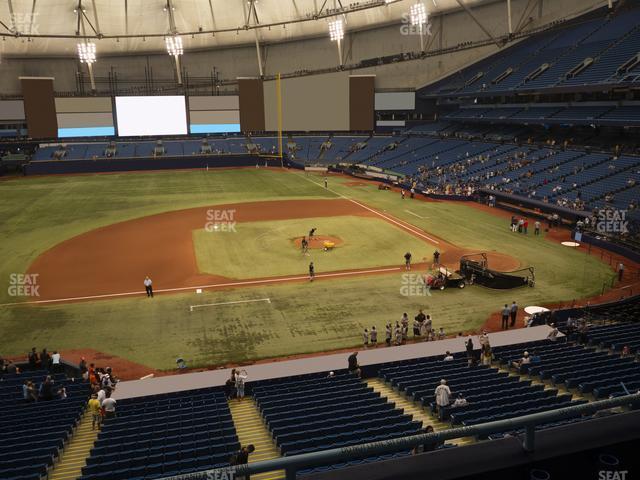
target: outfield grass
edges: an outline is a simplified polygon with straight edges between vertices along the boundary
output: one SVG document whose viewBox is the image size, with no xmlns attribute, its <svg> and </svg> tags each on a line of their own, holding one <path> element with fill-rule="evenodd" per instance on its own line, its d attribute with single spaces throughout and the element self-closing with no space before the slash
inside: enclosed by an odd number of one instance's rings
<svg viewBox="0 0 640 480">
<path fill-rule="evenodd" d="M 403 256 L 408 251 L 412 252 L 413 259 L 417 262 L 429 257 L 432 247 L 409 233 L 379 218 L 351 216 L 312 218 L 272 221 L 249 222 L 237 224 L 235 232 L 211 232 L 205 229 L 194 231 L 193 236 L 199 271 L 239 279 L 300 274 L 306 273 L 309 262 L 314 261 L 317 273 L 351 269 L 395 265 L 401 265 L 404 261 Z M 332 250 L 310 249 L 305 256 L 293 241 L 303 236 L 313 227 L 318 227 L 317 234 L 341 239 L 343 243 Z"/>
<path fill-rule="evenodd" d="M 412 314 L 423 307 L 435 318 L 435 327 L 444 326 L 448 333 L 477 328 L 504 303 L 516 300 L 522 305 L 566 301 L 600 293 L 603 283 L 611 278 L 611 269 L 594 258 L 543 239 L 510 233 L 505 219 L 453 202 L 426 202 L 402 200 L 398 194 L 369 187 L 346 187 L 346 179 L 330 178 L 330 192 L 313 182 L 323 178 L 263 170 L 239 170 L 147 173 L 83 176 L 30 178 L 0 182 L 3 201 L 0 205 L 0 279 L 2 303 L 16 301 L 7 292 L 10 273 L 23 273 L 37 255 L 59 242 L 93 228 L 164 211 L 234 202 L 295 198 L 332 198 L 343 194 L 400 218 L 463 248 L 504 252 L 536 268 L 537 287 L 506 291 L 494 291 L 476 287 L 435 292 L 432 297 L 406 297 L 401 294 L 403 278 L 398 274 L 255 287 L 235 290 L 157 296 L 152 300 L 142 297 L 42 306 L 0 307 L 0 355 L 24 354 L 32 345 L 53 349 L 92 348 L 158 368 L 174 368 L 176 356 L 183 356 L 192 367 L 354 346 L 359 344 L 361 330 L 374 324 L 381 329 L 387 321 L 396 321 L 405 310 Z M 190 305 L 244 300 L 269 297 L 272 303 L 246 303 L 189 310 Z"/>
</svg>

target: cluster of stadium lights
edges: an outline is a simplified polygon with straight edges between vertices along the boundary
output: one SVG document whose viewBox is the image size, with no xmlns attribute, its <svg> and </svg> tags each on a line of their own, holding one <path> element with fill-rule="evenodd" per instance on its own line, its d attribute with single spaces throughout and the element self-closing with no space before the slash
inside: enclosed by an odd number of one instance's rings
<svg viewBox="0 0 640 480">
<path fill-rule="evenodd" d="M 78 57 L 81 63 L 85 63 L 90 65 L 96 62 L 96 44 L 92 42 L 82 42 L 77 44 Z"/>
<path fill-rule="evenodd" d="M 81 63 L 93 64 L 96 60 L 96 47 L 95 43 L 89 42 L 77 43 L 79 59 Z M 410 7 L 410 21 L 412 25 L 422 25 L 426 23 L 427 19 L 427 13 L 424 3 L 416 3 Z M 165 43 L 168 54 L 175 57 L 183 55 L 184 51 L 182 39 L 179 35 L 165 37 Z M 329 23 L 329 35 L 331 41 L 342 41 L 344 38 L 344 25 L 342 19 L 338 19 Z"/>
<path fill-rule="evenodd" d="M 425 24 L 427 21 L 427 12 L 424 3 L 417 3 L 412 5 L 410 9 L 410 21 L 411 25 L 417 26 Z"/>
<path fill-rule="evenodd" d="M 343 21 L 340 19 L 330 22 L 329 23 L 329 33 L 331 41 L 341 41 L 344 37 L 344 28 Z"/>
<path fill-rule="evenodd" d="M 427 23 L 428 15 L 424 3 L 416 3 L 410 7 L 410 21 L 411 25 L 418 26 L 423 25 Z M 341 41 L 344 37 L 344 25 L 342 20 L 340 19 L 328 23 L 330 41 Z M 436 0 L 432 0 L 435 6 L 437 6 Z M 393 0 L 386 0 L 386 3 L 389 3 Z"/>
<path fill-rule="evenodd" d="M 165 38 L 166 47 L 168 54 L 174 57 L 178 56 L 183 55 L 184 52 L 182 38 L 177 35 L 169 36 Z"/>
</svg>

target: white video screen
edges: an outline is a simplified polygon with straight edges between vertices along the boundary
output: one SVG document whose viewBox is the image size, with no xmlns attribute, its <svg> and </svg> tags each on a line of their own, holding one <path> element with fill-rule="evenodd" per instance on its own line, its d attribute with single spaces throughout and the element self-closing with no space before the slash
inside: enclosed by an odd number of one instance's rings
<svg viewBox="0 0 640 480">
<path fill-rule="evenodd" d="M 116 97 L 116 112 L 118 136 L 147 136 L 188 134 L 185 96 L 127 96 L 125 97 Z"/>
</svg>

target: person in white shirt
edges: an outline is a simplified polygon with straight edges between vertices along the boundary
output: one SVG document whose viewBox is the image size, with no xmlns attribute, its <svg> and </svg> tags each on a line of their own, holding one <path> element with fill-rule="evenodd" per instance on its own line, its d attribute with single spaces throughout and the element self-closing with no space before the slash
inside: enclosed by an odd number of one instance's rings
<svg viewBox="0 0 640 480">
<path fill-rule="evenodd" d="M 144 280 L 144 284 L 147 296 L 148 297 L 153 297 L 153 292 L 152 281 L 148 275 L 147 275 Z"/>
<path fill-rule="evenodd" d="M 56 351 L 55 350 L 51 356 L 51 365 L 52 365 L 51 369 L 53 373 L 59 373 L 61 368 L 61 354 Z"/>
<path fill-rule="evenodd" d="M 452 406 L 453 407 L 463 407 L 468 405 L 468 403 L 466 399 L 464 398 L 462 394 L 459 394 Z"/>
<path fill-rule="evenodd" d="M 514 361 L 513 364 L 514 368 L 518 369 L 523 365 L 531 363 L 531 361 L 529 357 L 529 354 L 526 350 L 523 354 L 523 357 L 519 360 Z"/>
<path fill-rule="evenodd" d="M 105 418 L 111 418 L 115 417 L 116 409 L 116 400 L 110 397 L 110 396 L 106 396 L 108 397 L 104 399 L 102 403 L 102 407 L 105 413 Z"/>
<path fill-rule="evenodd" d="M 453 355 L 448 351 L 447 351 L 443 360 L 444 361 L 453 361 L 454 359 Z"/>
<path fill-rule="evenodd" d="M 101 407 L 103 402 L 106 398 L 106 392 L 104 389 L 100 389 L 97 394 L 97 398 L 100 404 Z"/>
<path fill-rule="evenodd" d="M 443 407 L 449 406 L 451 393 L 450 388 L 446 384 L 446 380 L 442 379 L 439 386 L 435 390 L 435 399 L 437 407 L 439 414 Z"/>
<path fill-rule="evenodd" d="M 481 335 L 479 337 L 479 342 L 481 346 L 482 347 L 486 345 L 489 345 L 490 342 L 489 341 L 488 335 L 486 331 L 483 331 Z"/>
<path fill-rule="evenodd" d="M 243 369 L 236 373 L 236 387 L 237 397 L 240 402 L 243 399 L 245 394 L 245 383 L 248 376 L 247 372 Z"/>
</svg>

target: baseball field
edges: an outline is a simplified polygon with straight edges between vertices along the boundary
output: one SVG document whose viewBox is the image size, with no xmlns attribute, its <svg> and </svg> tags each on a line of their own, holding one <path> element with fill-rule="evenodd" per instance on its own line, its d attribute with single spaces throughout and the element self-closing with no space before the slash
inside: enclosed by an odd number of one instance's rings
<svg viewBox="0 0 640 480">
<path fill-rule="evenodd" d="M 1 181 L 0 223 L 0 356 L 18 356 L 34 346 L 67 351 L 95 350 L 158 370 L 175 369 L 175 359 L 182 356 L 190 367 L 203 367 L 359 346 L 363 328 L 374 325 L 380 330 L 407 311 L 411 317 L 422 307 L 449 334 L 479 329 L 503 304 L 516 300 L 522 306 L 564 302 L 597 295 L 613 275 L 612 268 L 582 251 L 565 247 L 545 233 L 538 237 L 509 232 L 507 214 L 454 201 L 402 200 L 398 193 L 340 176 L 329 176 L 329 188 L 324 188 L 323 177 L 296 171 L 245 169 L 38 177 Z M 445 265 L 454 269 L 464 253 L 488 252 L 490 267 L 505 271 L 533 265 L 537 285 L 503 292 L 474 286 L 428 293 L 416 287 L 437 248 Z M 300 241 L 314 227 L 318 236 L 303 255 Z M 143 282 L 147 274 L 153 281 L 155 298 L 145 296 Z M 404 253 L 411 251 L 414 265 L 409 275 L 404 269 Z M 308 263 L 315 262 L 316 280 L 308 282 Z M 334 244 L 325 251 L 324 241 Z"/>
</svg>

